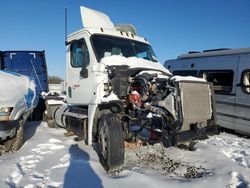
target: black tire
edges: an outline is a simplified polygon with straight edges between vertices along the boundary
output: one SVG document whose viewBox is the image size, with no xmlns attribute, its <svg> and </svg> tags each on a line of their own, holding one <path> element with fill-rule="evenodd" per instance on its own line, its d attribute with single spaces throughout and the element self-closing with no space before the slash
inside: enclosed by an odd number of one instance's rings
<svg viewBox="0 0 250 188">
<path fill-rule="evenodd" d="M 31 115 L 31 121 L 42 121 L 43 119 L 44 112 L 46 109 L 45 100 L 41 98 L 39 98 L 39 101 L 36 107 Z"/>
<path fill-rule="evenodd" d="M 11 152 L 16 151 L 22 147 L 24 139 L 24 124 L 22 120 L 19 121 L 19 125 L 16 129 L 16 131 L 15 136 L 7 140 L 4 144 L 4 149 L 6 153 L 10 153 Z"/>
<path fill-rule="evenodd" d="M 47 119 L 47 123 L 48 127 L 53 128 L 59 128 L 56 124 L 54 120 L 52 119 L 48 120 Z"/>
<path fill-rule="evenodd" d="M 175 146 L 176 144 L 175 138 L 173 133 L 172 132 L 168 130 L 164 130 L 162 134 L 163 134 L 162 140 L 164 147 L 168 148 L 169 147 Z"/>
<path fill-rule="evenodd" d="M 101 116 L 98 122 L 98 137 L 97 135 L 98 151 L 99 159 L 102 165 L 107 172 L 112 173 L 119 171 L 120 171 L 124 163 L 124 144 L 123 133 L 120 121 L 116 114 L 109 113 L 111 114 L 103 115 Z"/>
</svg>

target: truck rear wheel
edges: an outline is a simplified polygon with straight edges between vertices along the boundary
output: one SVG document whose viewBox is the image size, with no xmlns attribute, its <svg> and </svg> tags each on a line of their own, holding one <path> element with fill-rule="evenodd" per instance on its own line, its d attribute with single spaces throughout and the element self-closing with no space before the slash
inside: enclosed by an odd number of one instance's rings
<svg viewBox="0 0 250 188">
<path fill-rule="evenodd" d="M 16 131 L 15 136 L 9 139 L 4 143 L 4 147 L 5 153 L 7 153 L 11 152 L 16 151 L 21 148 L 23 144 L 24 134 L 24 123 L 21 119 L 19 122 L 19 126 L 16 129 Z"/>
<path fill-rule="evenodd" d="M 43 120 L 43 116 L 46 109 L 45 102 L 45 100 L 40 97 L 39 100 L 39 101 L 36 107 L 31 115 L 31 121 L 41 121 Z"/>
<path fill-rule="evenodd" d="M 124 163 L 124 146 L 123 133 L 120 121 L 118 117 L 114 114 L 110 113 L 111 114 L 103 115 L 101 116 L 98 123 L 98 139 L 97 137 L 98 145 L 98 151 L 99 159 L 102 165 L 107 172 L 113 173 L 119 171 Z"/>
</svg>

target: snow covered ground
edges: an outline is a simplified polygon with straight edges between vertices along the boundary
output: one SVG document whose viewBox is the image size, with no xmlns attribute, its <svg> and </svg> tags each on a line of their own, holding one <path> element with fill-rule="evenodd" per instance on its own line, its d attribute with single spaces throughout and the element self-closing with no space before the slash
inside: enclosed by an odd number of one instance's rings
<svg viewBox="0 0 250 188">
<path fill-rule="evenodd" d="M 222 133 L 200 142 L 195 146 L 197 150 L 191 151 L 175 148 L 162 149 L 160 143 L 154 147 L 150 146 L 146 146 L 141 148 L 126 151 L 126 163 L 123 171 L 117 176 L 108 175 L 103 169 L 99 162 L 96 152 L 92 147 L 84 145 L 82 142 L 75 142 L 73 137 L 65 137 L 63 134 L 65 130 L 48 128 L 46 123 L 34 122 L 28 122 L 25 128 L 25 144 L 20 150 L 12 154 L 0 157 L 0 163 L 1 167 L 0 176 L 0 187 L 23 187 L 27 188 L 38 187 L 127 187 L 138 187 L 148 188 L 157 187 L 181 187 L 199 188 L 234 187 L 250 187 L 250 140 L 226 133 Z M 185 173 L 193 171 L 200 174 L 194 178 L 186 178 Z M 155 161 L 151 159 L 155 157 Z"/>
</svg>

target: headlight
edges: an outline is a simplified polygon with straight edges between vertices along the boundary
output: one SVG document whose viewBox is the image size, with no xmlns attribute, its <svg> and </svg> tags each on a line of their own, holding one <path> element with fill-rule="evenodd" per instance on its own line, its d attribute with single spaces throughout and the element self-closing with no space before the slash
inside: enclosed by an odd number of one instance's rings
<svg viewBox="0 0 250 188">
<path fill-rule="evenodd" d="M 9 116 L 11 112 L 12 108 L 8 107 L 0 107 L 0 121 L 8 121 L 9 120 Z"/>
<path fill-rule="evenodd" d="M 7 113 L 11 112 L 11 108 L 9 107 L 0 107 L 0 113 Z"/>
</svg>

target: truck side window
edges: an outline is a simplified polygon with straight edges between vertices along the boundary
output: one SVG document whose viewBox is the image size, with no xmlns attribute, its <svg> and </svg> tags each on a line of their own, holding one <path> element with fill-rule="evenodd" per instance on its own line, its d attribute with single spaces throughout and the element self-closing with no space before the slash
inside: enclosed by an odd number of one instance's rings
<svg viewBox="0 0 250 188">
<path fill-rule="evenodd" d="M 231 92 L 232 90 L 233 84 L 233 80 L 234 72 L 231 70 L 203 70 L 199 72 L 199 77 L 203 78 L 209 82 L 211 82 L 213 85 L 214 92 L 218 94 L 227 94 Z"/>
<path fill-rule="evenodd" d="M 242 90 L 246 93 L 250 94 L 250 70 L 247 70 L 243 72 L 242 75 Z"/>
<path fill-rule="evenodd" d="M 84 39 L 81 39 L 75 42 L 71 45 L 71 63 L 72 67 L 78 68 L 76 67 L 81 67 L 85 64 L 86 68 L 89 64 L 89 54 L 86 43 Z"/>
<path fill-rule="evenodd" d="M 186 76 L 192 76 L 197 77 L 198 71 L 196 70 L 176 70 L 178 71 L 173 71 L 173 75 Z"/>
</svg>

